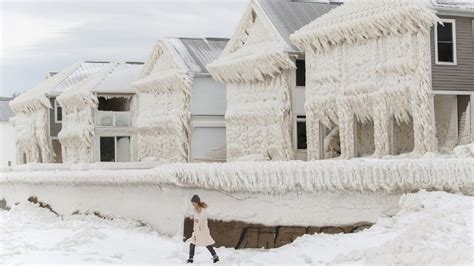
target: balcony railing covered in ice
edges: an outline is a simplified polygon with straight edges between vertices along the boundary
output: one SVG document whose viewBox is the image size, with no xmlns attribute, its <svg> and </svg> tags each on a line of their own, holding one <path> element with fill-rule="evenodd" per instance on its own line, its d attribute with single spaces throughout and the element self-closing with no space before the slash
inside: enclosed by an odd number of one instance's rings
<svg viewBox="0 0 474 266">
<path fill-rule="evenodd" d="M 127 127 L 131 126 L 131 112 L 127 111 L 128 112 L 122 112 L 102 111 L 98 111 L 97 114 L 96 124 L 97 126 L 108 127 Z"/>
</svg>

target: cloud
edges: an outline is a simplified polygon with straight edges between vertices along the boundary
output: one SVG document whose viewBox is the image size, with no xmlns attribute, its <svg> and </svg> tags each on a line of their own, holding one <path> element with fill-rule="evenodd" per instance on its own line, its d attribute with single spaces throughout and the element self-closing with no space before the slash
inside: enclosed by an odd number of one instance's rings
<svg viewBox="0 0 474 266">
<path fill-rule="evenodd" d="M 224 0 L 128 1 L 90 1 L 63 0 L 52 2 L 39 1 L 31 2 L 18 1 L 1 3 L 2 21 L 2 29 L 8 40 L 3 44 L 0 68 L 1 77 L 0 96 L 8 96 L 15 92 L 24 91 L 34 86 L 50 71 L 59 71 L 81 60 L 113 60 L 144 61 L 149 55 L 155 42 L 160 38 L 173 37 L 230 37 L 234 31 L 249 0 Z"/>
<path fill-rule="evenodd" d="M 38 17 L 17 13 L 7 13 L 2 16 L 3 23 L 2 32 L 2 57 L 14 56 L 15 53 L 26 51 L 44 42 L 53 40 L 61 37 L 69 31 L 80 26 L 81 22 L 73 21 L 58 20 L 42 17 Z"/>
</svg>

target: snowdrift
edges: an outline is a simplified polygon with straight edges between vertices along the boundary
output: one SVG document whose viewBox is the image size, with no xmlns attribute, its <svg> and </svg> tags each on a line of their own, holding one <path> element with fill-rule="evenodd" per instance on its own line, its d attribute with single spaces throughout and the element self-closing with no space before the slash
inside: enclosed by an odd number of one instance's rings
<svg viewBox="0 0 474 266">
<path fill-rule="evenodd" d="M 309 264 L 313 265 L 342 264 L 418 264 L 431 265 L 438 264 L 447 265 L 460 264 L 467 265 L 473 262 L 474 236 L 474 197 L 455 195 L 443 192 L 421 192 L 403 195 L 399 203 L 399 210 L 395 217 L 378 219 L 377 223 L 369 229 L 353 234 L 330 235 L 326 234 L 306 235 L 299 238 L 293 243 L 269 252 L 265 250 L 238 250 L 223 248 L 216 250 L 225 264 Z M 0 250 L 0 260 L 7 264 L 28 263 L 42 263 L 46 264 L 61 263 L 124 263 L 128 264 L 157 263 L 174 264 L 183 262 L 187 257 L 187 246 L 178 238 L 172 239 L 158 235 L 149 227 L 135 221 L 119 219 L 110 220 L 97 218 L 91 215 L 78 215 L 59 217 L 48 210 L 28 202 L 13 206 L 10 211 L 0 211 L 0 226 L 9 230 L 0 231 L 0 237 L 4 244 Z M 207 250 L 197 249 L 196 263 L 209 263 Z"/>
</svg>

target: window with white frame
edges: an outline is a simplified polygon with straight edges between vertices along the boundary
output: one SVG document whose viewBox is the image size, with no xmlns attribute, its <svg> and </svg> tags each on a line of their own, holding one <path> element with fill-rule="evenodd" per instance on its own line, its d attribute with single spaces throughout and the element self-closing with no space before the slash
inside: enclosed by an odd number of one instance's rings
<svg viewBox="0 0 474 266">
<path fill-rule="evenodd" d="M 306 150 L 307 148 L 307 144 L 306 125 L 306 116 L 297 116 L 296 123 L 296 139 L 297 149 L 300 150 Z"/>
<path fill-rule="evenodd" d="M 456 24 L 454 19 L 441 19 L 442 24 L 437 24 L 434 32 L 435 34 L 435 63 L 438 64 L 457 65 L 456 46 Z"/>
<path fill-rule="evenodd" d="M 62 108 L 59 103 L 56 100 L 54 101 L 55 105 L 55 123 L 62 123 Z"/>
<path fill-rule="evenodd" d="M 105 136 L 100 138 L 100 162 L 130 162 L 131 160 L 130 140 L 130 136 Z"/>
</svg>

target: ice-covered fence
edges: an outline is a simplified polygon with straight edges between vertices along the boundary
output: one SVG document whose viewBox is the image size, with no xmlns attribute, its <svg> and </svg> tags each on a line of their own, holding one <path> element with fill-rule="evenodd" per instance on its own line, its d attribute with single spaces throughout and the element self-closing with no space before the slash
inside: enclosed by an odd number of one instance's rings
<svg viewBox="0 0 474 266">
<path fill-rule="evenodd" d="M 229 192 L 243 192 L 273 194 L 278 194 L 291 192 L 342 191 L 365 191 L 372 192 L 376 191 L 393 192 L 405 192 L 423 189 L 455 192 L 474 193 L 474 158 L 441 158 L 439 159 L 394 159 L 388 160 L 368 159 L 313 161 L 309 162 L 295 161 L 273 162 L 194 163 L 176 163 L 164 164 L 152 169 L 132 170 L 72 171 L 11 172 L 1 174 L 0 183 L 19 183 L 80 184 L 121 185 L 144 184 L 167 185 L 189 188 L 196 188 Z"/>
</svg>

